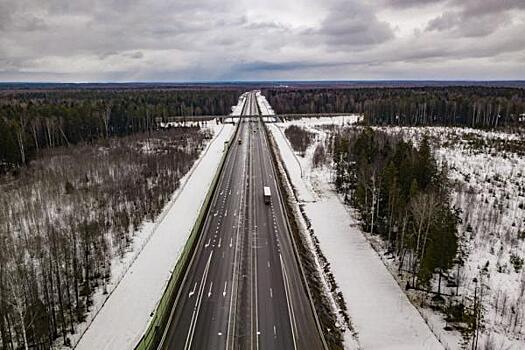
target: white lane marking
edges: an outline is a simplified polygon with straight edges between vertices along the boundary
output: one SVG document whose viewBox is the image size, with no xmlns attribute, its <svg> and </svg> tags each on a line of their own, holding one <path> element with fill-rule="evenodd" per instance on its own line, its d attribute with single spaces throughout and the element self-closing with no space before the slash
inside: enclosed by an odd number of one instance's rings
<svg viewBox="0 0 525 350">
<path fill-rule="evenodd" d="M 224 216 L 226 217 L 228 215 L 228 211 L 226 208 Z"/>
<path fill-rule="evenodd" d="M 270 288 L 269 290 L 270 294 L 270 298 L 273 298 L 273 291 L 271 287 Z"/>
<path fill-rule="evenodd" d="M 267 262 L 267 267 L 270 268 L 270 261 Z"/>
<path fill-rule="evenodd" d="M 283 255 L 279 254 L 281 265 L 283 277 L 283 282 L 285 291 L 285 295 L 287 300 L 288 311 L 290 320 L 290 324 L 292 333 L 292 337 L 294 346 L 294 349 L 297 350 L 296 337 L 296 330 L 295 315 L 294 311 L 293 306 L 290 299 L 289 292 L 289 283 L 285 267 L 282 258 L 282 256 Z"/>
<path fill-rule="evenodd" d="M 188 295 L 189 299 L 195 292 L 197 284 L 197 282 L 195 282 L 195 284 L 192 290 L 192 291 L 189 292 L 189 297 Z"/>
<path fill-rule="evenodd" d="M 192 315 L 192 318 L 190 324 L 190 328 L 186 340 L 184 349 L 190 349 L 192 343 L 196 325 L 199 313 L 205 286 L 212 256 L 213 256 L 213 249 L 210 253 L 203 275 L 201 279 L 201 283 Z"/>
<path fill-rule="evenodd" d="M 233 237 L 231 237 L 229 247 L 232 248 L 233 244 Z"/>
<path fill-rule="evenodd" d="M 213 281 L 211 281 L 208 293 L 208 299 L 212 294 Z"/>
<path fill-rule="evenodd" d="M 219 238 L 218 247 L 219 249 L 221 246 L 222 238 L 222 237 Z"/>
<path fill-rule="evenodd" d="M 276 337 L 277 336 L 276 331 L 276 327 L 274 324 L 273 329 L 274 337 Z"/>
<path fill-rule="evenodd" d="M 229 173 L 229 177 L 224 176 L 220 176 L 220 179 L 219 188 L 223 186 L 223 184 L 231 178 L 231 173 Z M 160 344 L 164 344 L 166 336 L 167 331 L 163 332 Z M 175 307 L 173 307 L 171 312 L 170 315 L 169 320 L 171 323 L 175 309 Z M 214 201 L 213 207 L 217 207 L 218 202 L 216 201 L 218 201 L 217 197 L 214 196 L 213 202 Z M 175 305 L 176 305 L 181 301 L 177 300 L 179 299 L 179 295 L 178 294 L 176 300 Z M 231 157 L 228 153 L 227 161 L 231 161 Z M 186 280 L 187 274 L 184 275 L 184 280 Z M 225 198 L 223 198 L 223 203 L 225 200 Z M 229 178 L 228 179 L 228 180 L 225 179 Z M 211 227 L 211 222 L 210 225 Z"/>
<path fill-rule="evenodd" d="M 208 241 L 205 245 L 205 249 L 206 248 L 210 245 L 211 239 L 210 237 Z"/>
<path fill-rule="evenodd" d="M 228 317 L 228 323 L 226 341 L 226 350 L 230 349 L 230 340 L 231 338 L 231 349 L 233 349 L 235 344 L 235 338 L 231 336 L 231 326 L 235 324 L 236 315 L 236 311 L 232 313 L 232 309 L 234 306 L 234 295 L 236 298 L 237 291 L 236 286 L 236 282 L 238 250 L 237 248 L 239 240 L 240 233 L 241 215 L 239 215 L 236 236 L 236 249 L 234 255 L 234 263 L 232 275 L 232 286 L 230 296 L 230 301 Z M 244 190 L 240 193 L 241 195 L 239 203 L 239 213 L 242 209 L 244 194 Z M 241 184 L 244 184 L 246 165 L 246 160 L 243 164 L 242 179 Z M 234 212 L 234 217 L 236 217 L 238 213 Z M 239 191 L 236 193 L 239 194 Z M 236 299 L 235 302 L 236 305 Z"/>
<path fill-rule="evenodd" d="M 224 298 L 226 294 L 227 284 L 229 282 L 225 281 L 224 289 L 222 294 L 223 296 Z"/>
<path fill-rule="evenodd" d="M 253 161 L 250 160 L 248 174 L 248 183 L 250 190 L 248 194 L 250 199 L 251 209 L 248 214 L 249 218 L 249 227 L 253 226 L 253 234 L 249 236 L 253 238 L 250 248 L 251 253 L 250 256 L 250 266 L 254 271 L 251 277 L 250 290 L 250 332 L 253 332 L 254 326 L 254 316 L 253 312 L 255 311 L 255 318 L 257 323 L 257 300 L 254 308 L 254 293 L 256 300 L 257 296 L 256 286 L 257 284 L 257 270 L 255 260 L 257 256 L 257 251 L 255 250 L 257 234 L 256 233 L 256 225 L 255 227 L 257 213 L 255 210 L 255 200 L 253 192 L 254 185 L 253 166 Z M 254 350 L 254 338 L 252 333 L 250 337 L 250 349 Z M 258 348 L 258 337 L 255 332 L 255 341 Z M 256 333 L 258 331 L 258 327 L 256 323 L 255 328 Z M 250 152 L 252 144 L 249 144 L 249 151 Z M 251 154 L 249 153 L 249 159 L 251 159 Z M 255 286 L 255 292 L 253 291 Z"/>
</svg>

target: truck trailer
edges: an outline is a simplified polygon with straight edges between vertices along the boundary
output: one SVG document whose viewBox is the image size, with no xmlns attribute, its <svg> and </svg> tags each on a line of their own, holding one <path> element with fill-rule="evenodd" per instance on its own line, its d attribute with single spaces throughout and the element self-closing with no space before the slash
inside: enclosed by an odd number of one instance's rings
<svg viewBox="0 0 525 350">
<path fill-rule="evenodd" d="M 271 200 L 271 192 L 270 187 L 266 186 L 264 186 L 263 191 L 264 199 L 264 203 L 266 204 L 270 204 Z"/>
</svg>

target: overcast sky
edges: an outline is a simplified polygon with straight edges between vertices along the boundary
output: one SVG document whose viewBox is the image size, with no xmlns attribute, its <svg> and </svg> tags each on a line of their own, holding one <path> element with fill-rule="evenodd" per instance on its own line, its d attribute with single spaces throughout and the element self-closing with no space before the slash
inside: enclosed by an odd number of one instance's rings
<svg viewBox="0 0 525 350">
<path fill-rule="evenodd" d="M 228 80 L 313 80 L 412 79 L 525 79 L 525 0 L 221 0 L 0 0 L 0 81 L 205 81 Z"/>
</svg>

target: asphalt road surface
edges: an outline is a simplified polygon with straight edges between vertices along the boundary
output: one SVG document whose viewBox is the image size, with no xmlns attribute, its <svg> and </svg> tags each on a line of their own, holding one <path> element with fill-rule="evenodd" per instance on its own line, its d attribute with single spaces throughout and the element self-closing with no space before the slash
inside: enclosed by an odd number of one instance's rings
<svg viewBox="0 0 525 350">
<path fill-rule="evenodd" d="M 275 172 L 261 118 L 240 118 L 236 138 L 228 154 L 198 243 L 172 311 L 170 322 L 163 335 L 160 348 L 165 349 L 323 349 L 323 343 L 295 254 L 278 190 Z M 249 93 L 243 108 L 243 115 L 258 115 L 259 111 L 254 93 Z M 271 187 L 271 203 L 265 205 L 263 197 L 263 186 Z"/>
</svg>

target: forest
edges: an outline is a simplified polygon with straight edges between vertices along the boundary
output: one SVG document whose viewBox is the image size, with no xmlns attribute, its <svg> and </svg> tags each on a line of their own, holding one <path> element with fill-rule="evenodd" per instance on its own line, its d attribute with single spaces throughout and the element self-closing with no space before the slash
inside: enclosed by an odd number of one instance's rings
<svg viewBox="0 0 525 350">
<path fill-rule="evenodd" d="M 177 188 L 182 177 L 191 168 L 212 133 L 205 128 L 194 126 L 147 132 L 141 132 L 128 136 L 99 139 L 93 142 L 43 149 L 30 165 L 19 168 L 17 174 L 4 174 L 0 179 L 0 349 L 47 349 L 54 343 L 71 344 L 68 335 L 75 332 L 75 326 L 84 320 L 93 303 L 93 294 L 97 291 L 106 294 L 114 258 L 122 258 L 131 248 L 135 235 L 146 221 L 152 221 L 158 216 Z"/>
<path fill-rule="evenodd" d="M 478 128 L 492 128 L 525 125 L 525 89 L 519 88 L 490 87 L 484 86 L 449 86 L 443 87 L 352 88 L 282 89 L 263 89 L 263 93 L 277 114 L 289 114 L 304 113 L 308 114 L 329 113 L 349 113 L 364 114 L 366 123 L 374 125 L 447 125 L 466 126 Z"/>
<path fill-rule="evenodd" d="M 407 270 L 412 276 L 409 287 L 414 288 L 428 288 L 432 277 L 436 272 L 440 277 L 437 293 L 441 292 L 441 276 L 452 267 L 457 254 L 458 247 L 457 226 L 459 222 L 458 212 L 449 204 L 451 187 L 448 177 L 447 165 L 438 166 L 432 153 L 428 139 L 424 138 L 418 148 L 397 136 L 367 128 L 365 129 L 347 129 L 342 133 L 332 135 L 333 159 L 335 166 L 335 186 L 348 203 L 352 204 L 360 213 L 364 230 L 372 234 L 378 234 L 389 244 L 390 252 L 396 256 L 399 262 L 399 270 Z"/>
<path fill-rule="evenodd" d="M 231 113 L 231 106 L 236 104 L 239 96 L 242 92 L 232 88 L 218 89 L 86 89 L 28 90 L 8 90 L 0 91 L 0 173 L 28 163 L 35 158 L 40 150 L 54 147 L 71 145 L 83 142 L 92 142 L 102 138 L 130 135 L 134 133 L 156 129 L 155 121 L 175 116 L 212 115 L 226 115 Z"/>
</svg>

